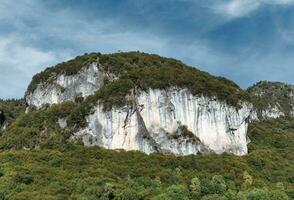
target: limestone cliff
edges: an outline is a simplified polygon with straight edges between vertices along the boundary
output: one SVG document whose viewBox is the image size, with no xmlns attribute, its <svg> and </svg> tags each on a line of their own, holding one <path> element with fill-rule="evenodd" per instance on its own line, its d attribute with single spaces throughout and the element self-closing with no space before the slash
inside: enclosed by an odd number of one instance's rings
<svg viewBox="0 0 294 200">
<path fill-rule="evenodd" d="M 151 89 L 147 92 L 138 92 L 134 98 L 135 104 L 106 112 L 103 111 L 103 106 L 99 105 L 95 106 L 95 112 L 87 117 L 88 127 L 82 130 L 78 134 L 84 135 L 84 143 L 88 145 L 97 145 L 112 149 L 140 150 L 149 153 L 156 151 L 168 152 L 181 155 L 194 154 L 211 150 L 217 153 L 230 152 L 239 155 L 243 155 L 247 153 L 247 140 L 246 136 L 248 123 L 250 118 L 251 108 L 250 104 L 244 103 L 241 109 L 237 109 L 214 99 L 201 96 L 194 96 L 186 89 L 180 89 L 174 88 L 166 90 Z M 182 127 L 186 127 L 190 134 L 177 133 Z"/>
</svg>

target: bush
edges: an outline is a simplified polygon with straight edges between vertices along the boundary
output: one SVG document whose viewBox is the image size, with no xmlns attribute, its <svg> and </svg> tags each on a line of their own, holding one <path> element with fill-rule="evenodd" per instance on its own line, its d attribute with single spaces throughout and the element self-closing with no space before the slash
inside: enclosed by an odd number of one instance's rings
<svg viewBox="0 0 294 200">
<path fill-rule="evenodd" d="M 190 195 L 189 192 L 184 186 L 180 185 L 173 185 L 169 187 L 168 186 L 166 193 L 166 194 L 170 200 L 176 200 L 180 199 L 184 200 L 188 200 Z"/>
</svg>

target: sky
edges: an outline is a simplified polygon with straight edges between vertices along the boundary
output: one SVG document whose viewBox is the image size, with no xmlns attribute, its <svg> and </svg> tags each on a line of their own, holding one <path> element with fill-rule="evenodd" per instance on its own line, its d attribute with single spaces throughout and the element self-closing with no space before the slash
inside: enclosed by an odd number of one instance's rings
<svg viewBox="0 0 294 200">
<path fill-rule="evenodd" d="M 217 76 L 223 76 L 236 82 L 241 88 L 246 88 L 261 80 L 278 81 L 294 84 L 294 0 L 79 0 L 52 0 L 48 1 L 38 0 L 0 0 L 0 98 L 22 98 L 32 76 L 48 67 L 82 54 L 92 52 L 110 53 L 121 51 L 139 51 L 157 54 L 178 59 L 189 65 Z"/>
</svg>

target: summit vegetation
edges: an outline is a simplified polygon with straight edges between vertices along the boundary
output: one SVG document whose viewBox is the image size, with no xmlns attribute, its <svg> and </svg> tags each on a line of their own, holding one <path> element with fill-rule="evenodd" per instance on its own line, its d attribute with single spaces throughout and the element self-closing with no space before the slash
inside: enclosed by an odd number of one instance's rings
<svg viewBox="0 0 294 200">
<path fill-rule="evenodd" d="M 101 91 L 97 91 L 96 97 L 103 102 L 108 102 L 107 108 L 113 106 L 111 105 L 119 106 L 123 105 L 125 97 L 133 87 L 144 90 L 151 88 L 165 89 L 174 86 L 181 88 L 188 88 L 193 95 L 201 95 L 218 98 L 220 101 L 224 101 L 233 106 L 237 106 L 240 101 L 249 99 L 248 95 L 233 82 L 223 77 L 216 77 L 192 67 L 185 65 L 181 61 L 170 58 L 161 57 L 157 55 L 138 52 L 126 52 L 124 53 L 103 54 L 97 53 L 85 54 L 69 61 L 57 65 L 53 67 L 48 68 L 44 71 L 34 76 L 32 81 L 28 88 L 27 94 L 34 91 L 39 83 L 48 84 L 55 80 L 57 74 L 73 75 L 77 73 L 82 69 L 88 67 L 92 63 L 96 62 L 102 70 L 108 73 L 113 74 L 119 78 L 114 82 L 105 79 L 106 84 L 105 84 Z M 108 99 L 109 95 L 117 98 Z"/>
</svg>

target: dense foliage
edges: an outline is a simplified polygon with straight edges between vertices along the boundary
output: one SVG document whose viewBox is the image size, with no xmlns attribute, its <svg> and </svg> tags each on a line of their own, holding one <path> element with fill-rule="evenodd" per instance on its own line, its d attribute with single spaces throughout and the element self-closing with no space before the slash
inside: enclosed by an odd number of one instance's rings
<svg viewBox="0 0 294 200">
<path fill-rule="evenodd" d="M 72 128 L 60 128 L 57 120 L 69 116 L 75 106 L 74 103 L 65 103 L 60 105 L 55 105 L 45 109 L 20 115 L 15 122 L 10 125 L 0 138 L 0 199 L 77 199 L 81 200 L 96 199 L 168 199 L 172 200 L 185 199 L 233 199 L 269 199 L 274 200 L 294 199 L 294 157 L 292 153 L 294 149 L 294 119 L 288 118 L 253 123 L 250 127 L 249 134 L 251 141 L 249 145 L 249 155 L 241 157 L 228 154 L 217 155 L 213 154 L 179 157 L 158 153 L 148 155 L 138 152 L 115 151 L 102 149 L 98 147 L 84 147 L 69 140 L 72 132 Z"/>
<path fill-rule="evenodd" d="M 164 58 L 157 55 L 134 52 L 130 52 L 128 53 L 122 53 L 101 55 L 100 61 L 106 70 L 118 76 L 122 79 L 126 79 L 130 80 L 139 88 L 145 90 L 148 88 L 158 88 L 163 89 L 172 86 L 177 86 L 181 88 L 187 88 L 195 95 L 217 96 L 221 100 L 237 106 L 239 100 L 246 98 L 246 94 L 234 83 L 222 77 L 215 77 L 207 73 L 186 65 L 180 61 L 170 58 Z"/>
<path fill-rule="evenodd" d="M 22 113 L 2 134 L 0 141 L 0 149 L 21 149 L 25 148 L 29 149 L 34 148 L 41 146 L 51 145 L 55 146 L 66 143 L 66 141 L 70 136 L 70 130 L 61 129 L 58 123 L 58 120 L 67 117 L 70 113 L 74 106 L 74 104 L 70 102 L 58 105 L 54 105 L 47 109 L 30 112 L 28 114 Z"/>
<path fill-rule="evenodd" d="M 130 86 L 145 90 L 149 88 L 157 88 L 164 89 L 172 86 L 176 86 L 180 88 L 187 88 L 195 95 L 202 95 L 216 97 L 221 101 L 225 101 L 231 105 L 238 106 L 239 100 L 249 99 L 245 92 L 240 89 L 236 84 L 222 77 L 215 77 L 207 73 L 186 65 L 179 61 L 174 59 L 161 57 L 157 55 L 135 52 L 130 52 L 126 53 L 103 54 L 97 53 L 86 54 L 83 56 L 79 56 L 72 60 L 60 64 L 52 68 L 48 68 L 34 77 L 28 89 L 28 94 L 36 88 L 39 83 L 50 83 L 55 79 L 57 74 L 61 74 L 72 75 L 78 73 L 82 68 L 87 67 L 94 62 L 99 62 L 99 66 L 102 70 L 119 78 L 117 83 L 113 83 L 109 80 L 107 80 L 102 92 L 98 91 L 99 95 L 95 95 L 104 102 L 108 103 L 107 107 L 114 105 L 119 106 L 123 103 L 125 103 L 125 85 L 120 83 L 126 83 Z M 110 99 L 105 99 L 108 98 L 108 92 L 114 96 Z"/>
<path fill-rule="evenodd" d="M 261 117 L 261 111 L 266 110 L 269 108 L 277 106 L 279 110 L 281 110 L 286 116 L 290 116 L 291 115 L 291 111 L 294 112 L 294 86 L 278 82 L 272 82 L 262 81 L 260 82 L 259 82 L 253 86 L 247 89 L 248 94 L 251 96 L 251 99 L 254 105 L 258 112 L 259 117 Z"/>
<path fill-rule="evenodd" d="M 8 121 L 11 122 L 15 119 L 22 113 L 24 113 L 25 109 L 25 101 L 22 99 L 18 100 L 14 99 L 6 100 L 1 100 L 0 98 L 0 111 L 2 111 L 5 115 Z"/>
</svg>

